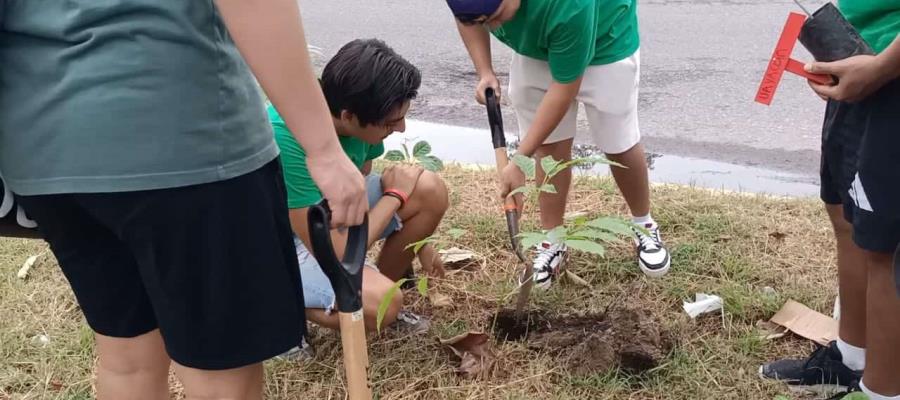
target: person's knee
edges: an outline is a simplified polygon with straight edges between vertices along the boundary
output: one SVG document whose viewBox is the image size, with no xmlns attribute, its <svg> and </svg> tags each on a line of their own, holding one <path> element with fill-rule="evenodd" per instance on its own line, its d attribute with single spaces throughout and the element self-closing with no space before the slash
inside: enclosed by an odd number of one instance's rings
<svg viewBox="0 0 900 400">
<path fill-rule="evenodd" d="M 415 189 L 413 195 L 419 201 L 421 201 L 424 208 L 442 214 L 449 208 L 449 192 L 445 182 L 438 174 L 430 171 L 424 171 L 420 177 Z"/>
<path fill-rule="evenodd" d="M 96 340 L 99 357 L 99 366 L 105 372 L 120 376 L 131 376 L 140 375 L 149 376 L 163 374 L 168 374 L 170 360 L 167 355 L 161 338 L 157 330 L 134 338 L 117 338 L 100 335 L 96 335 Z"/>
</svg>

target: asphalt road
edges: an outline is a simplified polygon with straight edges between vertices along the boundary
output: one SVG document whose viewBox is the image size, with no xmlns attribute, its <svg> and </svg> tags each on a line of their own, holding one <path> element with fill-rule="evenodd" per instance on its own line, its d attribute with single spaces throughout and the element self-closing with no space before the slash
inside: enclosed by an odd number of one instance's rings
<svg viewBox="0 0 900 400">
<path fill-rule="evenodd" d="M 756 90 L 788 12 L 800 10 L 789 0 L 638 0 L 642 37 L 642 82 L 640 104 L 642 130 L 648 149 L 654 152 L 764 167 L 781 171 L 813 175 L 817 171 L 821 124 L 824 103 L 810 91 L 803 79 L 786 74 L 771 108 L 753 102 Z M 322 48 L 326 58 L 351 39 L 376 37 L 384 40 L 423 71 L 423 84 L 419 98 L 411 112 L 412 118 L 430 122 L 473 127 L 487 127 L 483 108 L 474 102 L 475 75 L 450 13 L 443 0 L 300 0 L 309 43 Z M 494 66 L 505 85 L 510 55 L 508 48 L 494 41 Z M 517 132 L 511 110 L 506 112 L 508 132 Z M 808 54 L 798 45 L 794 58 L 809 60 Z M 803 0 L 812 9 L 825 2 L 820 0 Z M 582 120 L 581 129 L 586 129 L 586 122 Z"/>
</svg>

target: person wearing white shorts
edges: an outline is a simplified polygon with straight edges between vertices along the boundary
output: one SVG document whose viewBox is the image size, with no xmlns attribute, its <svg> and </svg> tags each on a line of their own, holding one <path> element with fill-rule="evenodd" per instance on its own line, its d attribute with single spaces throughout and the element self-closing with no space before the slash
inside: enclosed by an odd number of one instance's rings
<svg viewBox="0 0 900 400">
<path fill-rule="evenodd" d="M 660 228 L 651 215 L 649 183 L 646 158 L 641 141 L 637 110 L 640 75 L 640 58 L 636 0 L 451 0 L 447 0 L 480 79 L 476 89 L 476 99 L 484 104 L 484 92 L 488 87 L 500 94 L 500 84 L 492 67 L 489 32 L 514 50 L 510 68 L 509 89 L 510 103 L 514 106 L 522 134 L 517 153 L 538 159 L 550 156 L 557 160 L 571 160 L 576 133 L 576 120 L 579 103 L 584 105 L 590 127 L 588 141 L 598 146 L 610 160 L 625 167 L 612 167 L 612 174 L 630 209 L 634 223 L 647 230 L 635 230 L 635 244 L 639 267 L 648 276 L 661 277 L 669 271 L 671 260 L 660 234 Z M 571 170 L 566 170 L 550 180 L 558 193 L 542 193 L 539 199 L 542 229 L 550 230 L 563 224 L 567 198 L 572 178 Z M 547 288 L 564 269 L 568 254 L 565 244 L 545 242 L 538 245 L 534 262 L 536 287 Z M 525 184 L 525 175 L 512 163 L 501 172 L 501 196 Z M 543 180 L 543 171 L 538 167 L 537 180 Z"/>
</svg>

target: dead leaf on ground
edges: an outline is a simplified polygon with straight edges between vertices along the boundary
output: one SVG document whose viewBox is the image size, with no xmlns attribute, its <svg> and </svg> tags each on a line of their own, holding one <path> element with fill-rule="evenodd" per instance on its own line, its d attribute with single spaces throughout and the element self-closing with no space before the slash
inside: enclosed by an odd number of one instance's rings
<svg viewBox="0 0 900 400">
<path fill-rule="evenodd" d="M 787 236 L 787 234 L 782 232 L 777 231 L 769 233 L 769 236 L 777 240 L 784 240 Z"/>
<path fill-rule="evenodd" d="M 496 361 L 496 356 L 491 348 L 490 338 L 487 334 L 480 332 L 469 332 L 444 340 L 440 340 L 440 343 L 448 348 L 456 357 L 460 359 L 460 366 L 455 370 L 458 374 L 466 378 L 475 378 L 487 376 Z"/>
<path fill-rule="evenodd" d="M 476 260 L 477 254 L 472 251 L 455 247 L 448 249 L 440 250 L 439 253 L 444 264 L 447 269 L 461 269 L 470 265 Z"/>
<path fill-rule="evenodd" d="M 770 321 L 765 321 L 761 320 L 756 323 L 756 327 L 760 333 L 759 337 L 764 340 L 772 340 L 779 339 L 785 336 L 789 331 L 788 329 L 784 327 L 774 323 Z"/>
<path fill-rule="evenodd" d="M 433 307 L 438 308 L 449 307 L 452 303 L 452 299 L 448 296 L 439 292 L 430 289 L 428 296 L 429 300 Z"/>
<path fill-rule="evenodd" d="M 64 388 L 64 384 L 60 381 L 54 378 L 55 379 L 50 380 L 49 385 L 52 391 L 57 391 L 57 392 L 63 389 Z"/>
</svg>

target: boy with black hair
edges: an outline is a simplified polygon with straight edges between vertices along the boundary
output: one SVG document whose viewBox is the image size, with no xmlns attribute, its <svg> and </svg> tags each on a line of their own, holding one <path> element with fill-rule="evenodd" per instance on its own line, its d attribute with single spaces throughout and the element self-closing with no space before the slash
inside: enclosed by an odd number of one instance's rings
<svg viewBox="0 0 900 400">
<path fill-rule="evenodd" d="M 590 137 L 610 159 L 625 167 L 612 167 L 612 173 L 637 225 L 645 227 L 646 231 L 636 231 L 635 249 L 639 268 L 649 277 L 661 277 L 669 271 L 670 258 L 661 238 L 659 225 L 652 218 L 647 164 L 643 146 L 640 141 L 637 107 L 640 64 L 637 0 L 446 0 L 457 20 L 459 32 L 468 50 L 480 79 L 476 88 L 476 99 L 483 104 L 485 88 L 493 88 L 499 95 L 500 84 L 493 70 L 489 37 L 490 33 L 515 51 L 510 67 L 509 96 L 516 112 L 523 138 L 516 153 L 535 158 L 550 156 L 558 160 L 571 159 L 575 135 L 578 104 L 584 104 L 591 129 Z M 563 224 L 572 174 L 568 169 L 550 180 L 558 193 L 542 193 L 539 200 L 542 229 L 550 230 Z M 538 246 L 534 264 L 534 280 L 537 287 L 548 288 L 564 267 L 568 253 L 566 245 L 546 242 Z M 501 172 L 501 196 L 525 184 L 525 176 L 513 162 Z M 543 179 L 543 171 L 538 167 L 538 180 Z"/>
<path fill-rule="evenodd" d="M 370 39 L 353 41 L 343 46 L 324 68 L 321 78 L 321 85 L 332 116 L 332 121 L 344 151 L 366 177 L 369 206 L 369 245 L 385 239 L 375 267 L 371 265 L 363 271 L 363 309 L 367 329 L 374 330 L 378 305 L 395 281 L 403 277 L 411 267 L 414 253 L 406 247 L 433 234 L 449 205 L 447 187 L 438 175 L 413 165 L 390 166 L 380 175 L 372 172 L 372 160 L 384 154 L 383 140 L 393 133 L 405 131 L 405 119 L 412 100 L 416 97 L 421 81 L 420 71 L 380 40 Z M 301 272 L 307 317 L 318 324 L 334 329 L 339 327 L 337 315 L 331 313 L 335 298 L 331 285 L 309 250 L 307 210 L 322 198 L 307 169 L 305 151 L 292 136 L 274 107 L 269 107 L 269 115 L 281 153 L 291 224 L 296 235 L 295 244 Z M 422 320 L 409 313 L 400 311 L 403 295 L 397 292 L 383 321 L 387 325 L 399 318 L 414 325 Z M 441 275 L 444 268 L 431 245 L 422 248 L 418 257 L 425 270 L 433 275 Z M 342 255 L 346 232 L 334 230 L 332 234 L 338 256 Z"/>
<path fill-rule="evenodd" d="M 878 56 L 858 56 L 830 63 L 813 63 L 807 66 L 807 71 L 835 76 L 838 82 L 830 85 L 809 84 L 815 92 L 828 101 L 823 131 L 822 162 L 822 197 L 834 228 L 837 246 L 841 314 L 838 340 L 818 349 L 806 360 L 781 360 L 762 366 L 760 372 L 763 377 L 782 380 L 792 385 L 861 390 L 872 400 L 900 400 L 900 304 L 892 258 L 900 243 L 900 36 L 900 0 L 839 0 L 840 9 L 876 52 Z"/>
</svg>

